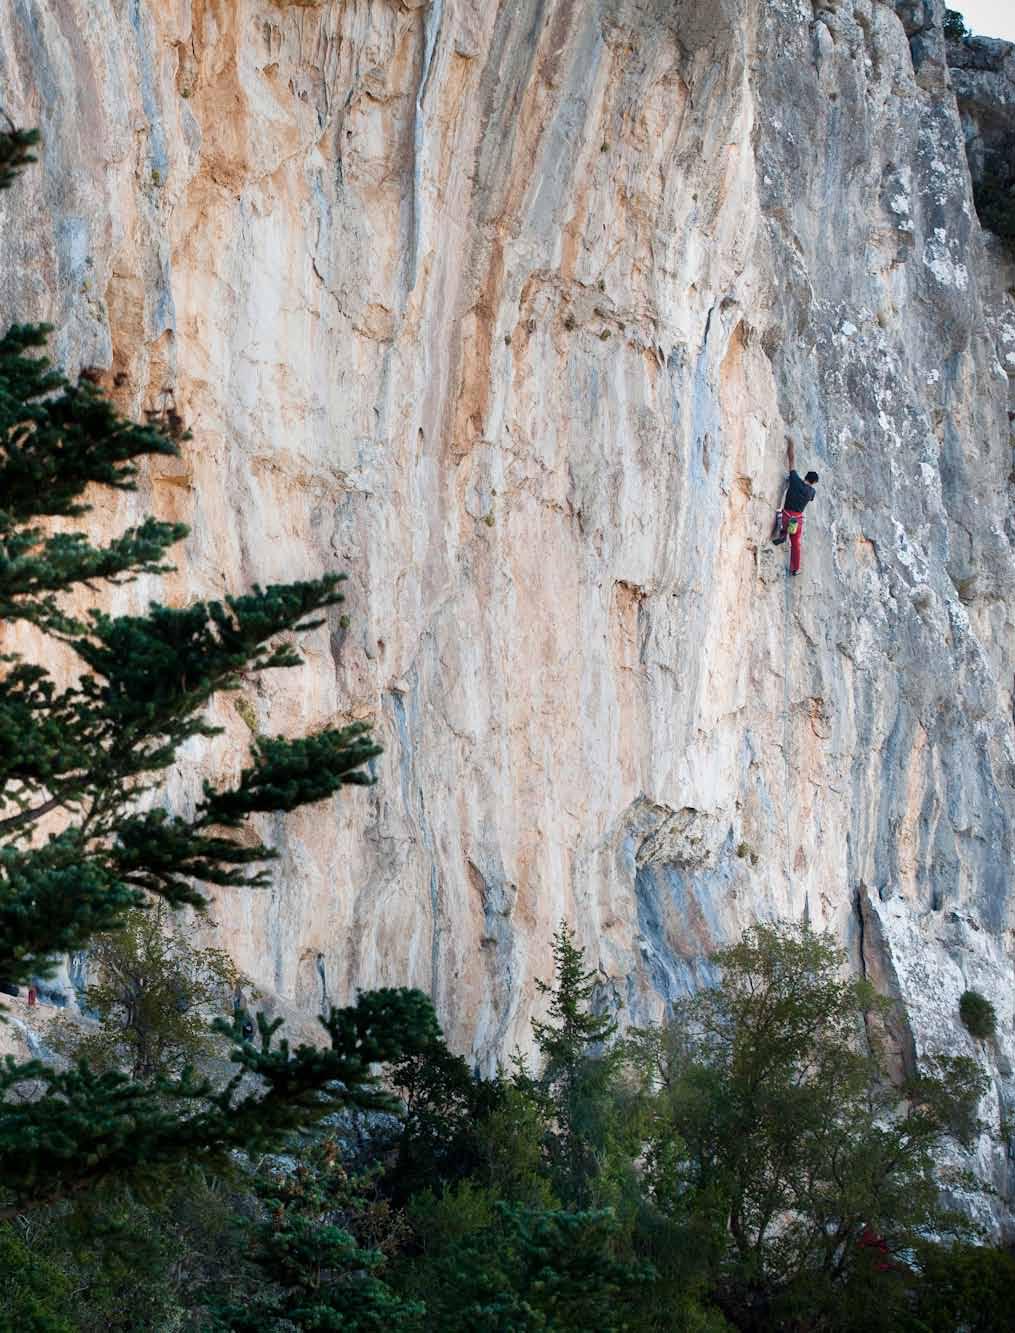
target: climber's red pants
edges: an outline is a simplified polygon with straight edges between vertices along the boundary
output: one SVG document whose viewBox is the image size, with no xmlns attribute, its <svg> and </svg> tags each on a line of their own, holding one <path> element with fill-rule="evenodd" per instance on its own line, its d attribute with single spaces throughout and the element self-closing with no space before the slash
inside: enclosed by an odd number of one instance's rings
<svg viewBox="0 0 1015 1333">
<path fill-rule="evenodd" d="M 783 510 L 781 520 L 781 535 L 785 538 L 788 534 L 790 545 L 790 573 L 795 574 L 800 570 L 802 540 L 804 523 L 802 514 L 787 510 Z M 795 520 L 795 532 L 789 532 L 791 520 Z"/>
</svg>

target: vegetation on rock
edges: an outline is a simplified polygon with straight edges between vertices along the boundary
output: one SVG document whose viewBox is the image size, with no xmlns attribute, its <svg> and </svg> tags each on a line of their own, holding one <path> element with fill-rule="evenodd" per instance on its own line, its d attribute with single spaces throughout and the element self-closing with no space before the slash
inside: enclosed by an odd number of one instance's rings
<svg viewBox="0 0 1015 1333">
<path fill-rule="evenodd" d="M 973 1037 L 980 1039 L 987 1039 L 993 1036 L 996 1030 L 996 1013 L 993 1005 L 981 994 L 973 990 L 967 990 L 961 995 L 959 1003 L 959 1014 L 964 1025 Z"/>
<path fill-rule="evenodd" d="M 961 13 L 951 9 L 945 9 L 943 28 L 945 37 L 951 41 L 960 42 L 970 35 L 970 31 Z"/>
<path fill-rule="evenodd" d="M 1011 245 L 1015 245 L 1015 181 L 1011 174 L 1011 169 L 1003 170 L 991 159 L 985 163 L 982 178 L 974 184 L 974 202 L 981 225 Z M 1008 161 L 1012 160 L 1011 155 L 1015 150 L 1015 138 L 1008 144 Z"/>
</svg>

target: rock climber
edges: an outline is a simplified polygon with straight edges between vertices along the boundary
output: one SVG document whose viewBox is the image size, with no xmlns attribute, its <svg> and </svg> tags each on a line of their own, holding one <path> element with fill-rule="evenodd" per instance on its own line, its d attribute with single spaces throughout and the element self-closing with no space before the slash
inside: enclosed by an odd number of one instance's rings
<svg viewBox="0 0 1015 1333">
<path fill-rule="evenodd" d="M 807 504 L 815 498 L 815 487 L 820 479 L 815 471 L 809 471 L 802 479 L 795 469 L 795 448 L 793 439 L 787 436 L 787 456 L 789 468 L 789 475 L 782 507 L 776 514 L 776 533 L 773 538 L 774 544 L 782 544 L 788 536 L 790 541 L 790 575 L 797 575 L 800 569 L 803 528 L 803 511 Z"/>
</svg>

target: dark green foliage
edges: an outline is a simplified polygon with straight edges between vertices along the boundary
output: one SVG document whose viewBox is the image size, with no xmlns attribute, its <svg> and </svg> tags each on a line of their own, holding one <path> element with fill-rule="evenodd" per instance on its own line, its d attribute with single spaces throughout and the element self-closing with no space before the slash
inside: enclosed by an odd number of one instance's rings
<svg viewBox="0 0 1015 1333">
<path fill-rule="evenodd" d="M 951 41 L 958 42 L 962 41 L 969 36 L 970 32 L 961 13 L 950 9 L 945 9 L 943 29 L 946 38 Z"/>
<path fill-rule="evenodd" d="M 239 1070 L 223 1089 L 185 1069 L 179 1078 L 158 1080 L 151 1086 L 132 1081 L 114 1070 L 99 1074 L 82 1065 L 60 1072 L 37 1061 L 19 1065 L 8 1057 L 0 1068 L 0 1165 L 3 1191 L 10 1201 L 0 1216 L 13 1214 L 34 1203 L 69 1195 L 111 1174 L 128 1174 L 180 1159 L 213 1163 L 224 1160 L 231 1150 L 265 1151 L 294 1129 L 314 1122 L 327 1112 L 353 1106 L 369 1110 L 391 1110 L 394 1102 L 380 1087 L 373 1065 L 390 1061 L 433 1040 L 436 1026 L 430 1001 L 418 991 L 380 990 L 363 994 L 356 1005 L 334 1010 L 322 1022 L 330 1042 L 325 1048 L 301 1045 L 292 1051 L 285 1040 L 274 1042 L 280 1019 L 269 1025 L 259 1013 L 259 1041 L 243 1041 L 239 1015 L 233 1025 L 217 1019 L 216 1029 L 237 1043 L 231 1057 Z M 14 1100 L 19 1089 L 31 1081 L 42 1087 L 42 1094 L 32 1100 Z"/>
<path fill-rule="evenodd" d="M 248 1282 L 242 1302 L 222 1304 L 211 1300 L 211 1327 L 246 1333 L 268 1333 L 272 1330 L 341 1330 L 345 1333 L 382 1333 L 419 1329 L 423 1306 L 400 1298 L 380 1275 L 386 1260 L 381 1250 L 363 1245 L 351 1229 L 369 1213 L 364 1183 L 348 1177 L 334 1141 L 328 1140 L 300 1153 L 299 1165 L 271 1169 L 255 1183 L 261 1218 L 245 1225 L 252 1243 L 248 1257 L 259 1272 Z"/>
<path fill-rule="evenodd" d="M 37 130 L 19 130 L 5 113 L 0 112 L 10 129 L 0 132 L 0 192 L 10 187 L 21 169 L 37 160 L 30 150 L 40 143 L 41 137 Z"/>
<path fill-rule="evenodd" d="M 985 1040 L 994 1036 L 996 1029 L 996 1013 L 993 1005 L 981 994 L 972 990 L 967 990 L 961 995 L 959 1003 L 959 1014 L 964 1025 L 971 1034 L 978 1039 Z"/>
<path fill-rule="evenodd" d="M 83 533 L 49 533 L 38 525 L 38 518 L 82 516 L 89 511 L 81 496 L 90 483 L 122 490 L 132 489 L 137 473 L 136 459 L 150 454 L 175 455 L 176 445 L 157 430 L 124 421 L 89 381 L 72 384 L 43 357 L 30 354 L 45 345 L 48 326 L 13 326 L 0 341 L 0 544 L 0 615 L 7 620 L 23 619 L 51 631 L 73 633 L 81 623 L 60 607 L 58 595 L 83 583 L 124 581 L 141 573 L 165 570 L 165 549 L 185 535 L 185 527 L 149 520 L 101 548 L 94 547 Z"/>
<path fill-rule="evenodd" d="M 119 1182 L 103 1184 L 71 1203 L 62 1202 L 18 1220 L 17 1229 L 34 1257 L 69 1288 L 69 1297 L 61 1304 L 75 1333 L 161 1333 L 198 1327 L 191 1316 L 198 1288 L 212 1285 L 222 1300 L 239 1291 L 240 1254 L 231 1223 L 237 1203 L 249 1190 L 247 1173 L 236 1170 L 211 1174 L 174 1164 L 172 1168 L 147 1174 L 142 1191 Z"/>
<path fill-rule="evenodd" d="M 405 1114 L 398 1142 L 397 1160 L 388 1176 L 387 1186 L 393 1198 L 403 1202 L 418 1190 L 434 1189 L 481 1172 L 486 1135 L 485 1122 L 503 1101 L 505 1091 L 500 1081 L 474 1079 L 464 1059 L 451 1053 L 441 1037 L 421 1052 L 399 1062 L 390 1073 L 390 1082 L 404 1102 Z"/>
<path fill-rule="evenodd" d="M 925 1248 L 920 1254 L 921 1281 L 917 1306 L 918 1316 L 928 1333 L 951 1333 L 960 1328 L 966 1333 L 1015 1333 L 1015 1257 L 1000 1250 L 987 1247 L 959 1244 L 949 1247 L 940 1245 Z"/>
<path fill-rule="evenodd" d="M 10 1223 L 0 1225 L 0 1333 L 76 1333 L 76 1326 L 71 1317 L 73 1308 L 70 1282 L 58 1265 L 36 1254 Z"/>
<path fill-rule="evenodd" d="M 974 188 L 974 200 L 978 217 L 982 226 L 1011 244 L 1015 242 L 1015 182 L 1006 182 L 999 176 L 988 173 Z"/>
<path fill-rule="evenodd" d="M 552 1078 L 560 1071 L 564 1075 L 592 1049 L 604 1045 L 617 1033 L 617 1023 L 610 1014 L 594 1014 L 591 1004 L 597 982 L 597 972 L 585 970 L 584 950 L 575 944 L 574 931 L 563 923 L 553 937 L 554 976 L 552 982 L 536 981 L 539 992 L 550 996 L 549 1022 L 534 1021 L 532 1026 L 537 1046 L 545 1062 L 545 1073 Z"/>
<path fill-rule="evenodd" d="M 532 1089 L 542 1094 L 551 1125 L 547 1137 L 551 1174 L 557 1196 L 569 1207 L 586 1208 L 597 1201 L 596 1180 L 600 1173 L 600 1157 L 610 1131 L 611 1090 L 619 1064 L 619 1053 L 608 1048 L 618 1029 L 611 1014 L 594 1012 L 592 1005 L 597 983 L 596 973 L 585 969 L 584 952 L 576 943 L 569 926 L 563 924 L 553 937 L 554 975 L 552 982 L 537 981 L 538 991 L 551 997 L 548 1022 L 533 1021 L 533 1032 L 543 1068 Z"/>
<path fill-rule="evenodd" d="M 834 1312 L 857 1310 L 877 1288 L 872 1306 L 883 1313 L 905 1298 L 904 1257 L 921 1239 L 962 1226 L 939 1206 L 934 1158 L 949 1133 L 971 1134 L 983 1079 L 970 1061 L 943 1061 L 900 1088 L 892 1086 L 876 1056 L 865 1051 L 863 1020 L 884 1007 L 865 984 L 844 979 L 842 954 L 827 937 L 799 928 L 758 926 L 714 959 L 722 969 L 721 984 L 688 1000 L 666 1032 L 642 1034 L 638 1055 L 646 1088 L 653 1089 L 656 1122 L 647 1153 L 647 1180 L 654 1203 L 702 1257 L 712 1298 L 736 1327 L 769 1327 L 765 1320 L 796 1318 L 801 1310 L 823 1310 L 821 1328 L 853 1328 Z"/>
<path fill-rule="evenodd" d="M 571 1213 L 498 1204 L 496 1222 L 453 1245 L 433 1269 L 426 1328 L 443 1333 L 531 1333 L 571 1330 L 610 1333 L 630 1326 L 631 1307 L 638 1293 L 651 1281 L 652 1271 L 646 1264 L 619 1262 L 610 1255 L 615 1224 L 609 1212 Z"/>
</svg>

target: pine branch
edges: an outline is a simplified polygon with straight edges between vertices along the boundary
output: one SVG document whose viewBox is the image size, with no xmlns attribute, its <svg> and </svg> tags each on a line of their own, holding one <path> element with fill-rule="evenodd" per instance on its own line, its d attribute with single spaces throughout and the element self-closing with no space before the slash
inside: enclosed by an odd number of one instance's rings
<svg viewBox="0 0 1015 1333">
<path fill-rule="evenodd" d="M 258 1014 L 259 1043 L 241 1041 L 231 1056 L 239 1071 L 222 1090 L 187 1070 L 180 1078 L 142 1085 L 117 1072 L 95 1073 L 82 1064 L 61 1073 L 37 1061 L 19 1064 L 7 1056 L 0 1069 L 0 1188 L 8 1197 L 0 1208 L 1 1219 L 94 1185 L 98 1180 L 186 1158 L 220 1163 L 231 1150 L 266 1151 L 279 1145 L 286 1135 L 344 1107 L 393 1110 L 393 1100 L 383 1091 L 373 1067 L 424 1048 L 439 1032 L 430 1002 L 420 991 L 387 989 L 363 994 L 356 1005 L 333 1010 L 321 1020 L 330 1040 L 328 1048 L 274 1041 L 280 1020 L 270 1023 Z M 42 1095 L 21 1102 L 14 1098 L 32 1082 L 42 1086 Z M 232 1026 L 219 1019 L 214 1029 L 236 1039 L 241 1036 L 238 1019 Z"/>
</svg>

